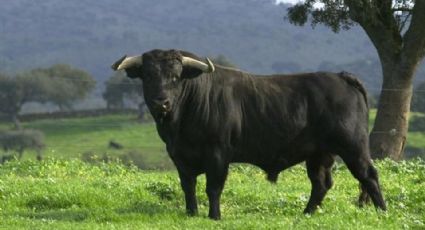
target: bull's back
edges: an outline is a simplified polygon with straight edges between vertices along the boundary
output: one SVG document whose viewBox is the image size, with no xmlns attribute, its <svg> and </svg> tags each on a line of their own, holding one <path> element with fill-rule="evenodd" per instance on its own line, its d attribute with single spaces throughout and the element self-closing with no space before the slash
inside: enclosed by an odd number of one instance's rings
<svg viewBox="0 0 425 230">
<path fill-rule="evenodd" d="M 246 161 L 254 161 L 263 164 L 273 164 L 280 161 L 290 166 L 306 159 L 309 155 L 322 150 L 331 137 L 342 126 L 350 126 L 354 129 L 358 126 L 364 127 L 365 116 L 367 116 L 367 105 L 362 92 L 358 89 L 361 85 L 353 85 L 338 74 L 330 73 L 308 73 L 299 75 L 273 76 L 256 79 L 256 94 L 253 98 L 247 97 L 248 101 L 246 107 L 250 108 L 244 111 L 241 141 L 241 147 L 236 149 L 244 149 L 240 154 L 245 154 Z"/>
</svg>

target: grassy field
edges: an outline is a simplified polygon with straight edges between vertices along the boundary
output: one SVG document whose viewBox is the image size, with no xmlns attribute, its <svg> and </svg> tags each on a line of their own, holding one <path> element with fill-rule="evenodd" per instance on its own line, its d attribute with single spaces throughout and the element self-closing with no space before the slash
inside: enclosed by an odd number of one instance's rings
<svg viewBox="0 0 425 230">
<path fill-rule="evenodd" d="M 233 165 L 222 198 L 222 220 L 217 222 L 207 219 L 208 203 L 204 192 L 205 178 L 199 176 L 197 190 L 201 213 L 196 217 L 187 217 L 184 212 L 184 202 L 177 175 L 175 171 L 164 172 L 142 171 L 117 164 L 104 164 L 90 165 L 77 160 L 55 160 L 49 159 L 42 162 L 27 161 L 6 163 L 0 167 L 0 229 L 425 229 L 425 162 L 421 160 L 396 163 L 389 161 L 376 162 L 388 208 L 387 212 L 376 211 L 372 206 L 357 208 L 356 201 L 359 191 L 357 182 L 342 164 L 338 164 L 333 171 L 335 184 L 328 194 L 321 209 L 312 216 L 301 214 L 310 194 L 310 185 L 304 168 L 300 165 L 292 168 L 282 173 L 277 184 L 268 183 L 259 169 L 243 165 Z"/>
<path fill-rule="evenodd" d="M 136 121 L 134 115 L 115 115 L 94 118 L 74 119 L 44 120 L 23 123 L 23 127 L 42 130 L 46 136 L 45 160 L 41 162 L 29 161 L 36 156 L 30 151 L 25 154 L 25 160 L 20 162 L 13 161 L 0 166 L 0 229 L 218 229 L 378 229 L 425 228 L 425 164 L 423 160 L 419 160 L 397 163 L 386 161 L 377 163 L 389 209 L 388 213 L 376 212 L 373 207 L 357 208 L 355 204 L 358 194 L 358 185 L 343 165 L 337 165 L 334 170 L 335 185 L 325 199 L 323 208 L 311 216 L 302 214 L 310 193 L 310 184 L 302 164 L 282 173 L 277 185 L 272 185 L 265 180 L 262 172 L 254 167 L 239 165 L 232 166 L 229 178 L 223 195 L 222 204 L 223 220 L 219 222 L 210 221 L 206 218 L 208 207 L 205 191 L 205 179 L 201 177 L 197 188 L 200 206 L 200 215 L 191 219 L 184 214 L 184 202 L 176 171 L 145 171 L 115 163 L 106 164 L 100 163 L 88 164 L 80 160 L 86 153 L 101 158 L 105 155 L 117 156 L 126 152 L 138 152 L 149 166 L 159 166 L 167 161 L 168 169 L 172 168 L 164 147 L 156 132 L 154 124 L 150 123 L 142 124 Z M 425 136 L 423 132 L 410 132 L 408 145 L 419 148 L 425 148 Z M 107 147 L 111 139 L 125 146 L 120 151 Z M 8 128 L 8 124 L 2 123 L 0 128 Z M 374 115 L 372 111 L 371 123 Z"/>
</svg>

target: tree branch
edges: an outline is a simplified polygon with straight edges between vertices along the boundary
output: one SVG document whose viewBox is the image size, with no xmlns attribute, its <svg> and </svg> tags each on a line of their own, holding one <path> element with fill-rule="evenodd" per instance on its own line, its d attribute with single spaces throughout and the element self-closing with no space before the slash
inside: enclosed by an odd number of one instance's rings
<svg viewBox="0 0 425 230">
<path fill-rule="evenodd" d="M 401 37 L 398 31 L 398 27 L 395 20 L 392 16 L 391 11 L 391 5 L 387 4 L 392 2 L 387 0 L 383 1 L 370 1 L 346 0 L 345 2 L 348 7 L 352 19 L 360 24 L 371 40 L 377 50 L 381 60 L 385 60 L 389 58 L 395 58 L 400 53 L 401 47 Z"/>
<path fill-rule="evenodd" d="M 424 57 L 425 53 L 425 25 L 424 27 L 425 19 L 425 1 L 423 0 L 415 1 L 412 13 L 412 17 L 410 25 L 403 37 L 403 47 L 402 54 L 405 59 L 412 64 L 417 62 Z"/>
<path fill-rule="evenodd" d="M 400 35 L 402 33 L 404 28 L 406 24 L 409 19 L 410 17 L 411 19 L 411 12 L 407 12 L 409 13 L 403 17 L 405 17 L 402 21 L 400 17 L 400 20 L 398 21 L 399 27 L 399 31 Z"/>
</svg>

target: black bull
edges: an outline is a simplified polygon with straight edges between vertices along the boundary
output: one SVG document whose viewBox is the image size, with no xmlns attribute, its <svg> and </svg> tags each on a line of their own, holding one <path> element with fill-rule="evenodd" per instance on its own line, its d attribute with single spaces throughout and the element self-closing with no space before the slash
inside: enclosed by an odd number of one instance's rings
<svg viewBox="0 0 425 230">
<path fill-rule="evenodd" d="M 283 170 L 306 160 L 307 173 L 312 185 L 311 195 L 304 212 L 311 213 L 320 205 L 326 193 L 332 187 L 331 169 L 336 155 L 340 156 L 354 177 L 359 180 L 362 190 L 359 200 L 361 205 L 370 196 L 375 206 L 384 210 L 386 206 L 380 190 L 377 172 L 371 161 L 368 146 L 368 108 L 365 90 L 358 80 L 347 73 L 327 73 L 323 72 L 287 75 L 258 76 L 233 69 L 215 65 L 208 59 L 204 62 L 193 54 L 187 52 L 174 50 L 153 50 L 140 56 L 120 58 L 112 67 L 116 70 L 124 69 L 129 77 L 142 79 L 145 100 L 156 122 L 158 133 L 166 145 L 167 151 L 177 169 L 185 196 L 187 212 L 192 215 L 197 214 L 197 202 L 195 193 L 196 177 L 205 172 L 207 181 L 206 190 L 209 201 L 209 218 L 220 219 L 220 198 L 231 162 L 240 162 L 253 164 L 265 171 L 270 181 L 276 181 L 279 173 Z"/>
</svg>

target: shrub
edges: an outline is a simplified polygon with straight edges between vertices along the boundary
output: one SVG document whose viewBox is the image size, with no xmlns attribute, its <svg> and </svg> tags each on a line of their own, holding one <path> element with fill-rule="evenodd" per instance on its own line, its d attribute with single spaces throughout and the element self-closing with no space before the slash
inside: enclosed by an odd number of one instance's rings
<svg viewBox="0 0 425 230">
<path fill-rule="evenodd" d="M 21 159 L 25 149 L 31 149 L 37 151 L 37 159 L 41 161 L 41 150 L 45 147 L 44 140 L 44 134 L 38 130 L 34 130 L 28 129 L 26 130 L 20 130 L 0 131 L 0 145 L 5 152 L 12 151 L 16 151 L 18 154 L 18 159 Z"/>
<path fill-rule="evenodd" d="M 177 190 L 176 186 L 173 186 L 173 184 L 161 182 L 151 182 L 147 184 L 145 188 L 150 192 L 158 197 L 163 200 L 172 200 L 177 198 Z"/>
</svg>

